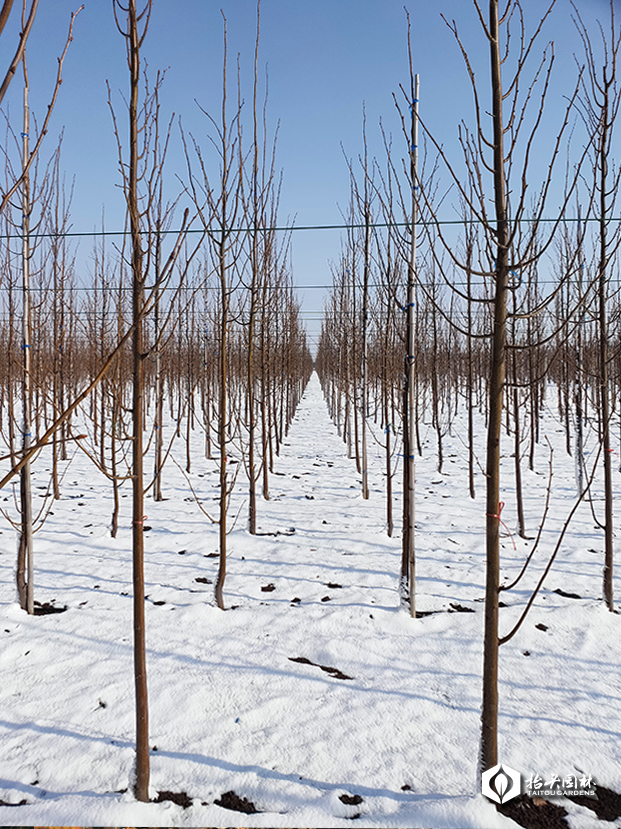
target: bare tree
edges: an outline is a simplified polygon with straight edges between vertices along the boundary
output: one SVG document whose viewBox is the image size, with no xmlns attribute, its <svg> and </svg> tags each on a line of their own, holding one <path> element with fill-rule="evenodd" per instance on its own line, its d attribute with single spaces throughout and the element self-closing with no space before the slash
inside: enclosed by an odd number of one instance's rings
<svg viewBox="0 0 621 829">
<path fill-rule="evenodd" d="M 587 29 L 574 2 L 575 23 L 583 43 L 587 70 L 582 89 L 580 104 L 585 122 L 592 139 L 593 169 L 592 189 L 595 195 L 593 206 L 597 227 L 595 266 L 597 277 L 598 371 L 599 417 L 602 452 L 604 494 L 604 512 L 603 527 L 605 544 L 603 582 L 603 598 L 609 610 L 614 611 L 613 582 L 613 492 L 610 424 L 612 413 L 610 397 L 610 340 L 608 310 L 610 277 L 621 240 L 618 222 L 613 220 L 621 176 L 621 168 L 611 165 L 615 124 L 621 101 L 621 90 L 618 83 L 617 65 L 621 40 L 621 29 L 615 21 L 615 4 L 611 0 L 609 25 L 607 29 L 600 25 L 601 45 L 601 64 L 598 59 Z"/>
<path fill-rule="evenodd" d="M 223 13 L 224 45 L 221 118 L 218 122 L 202 108 L 216 133 L 213 143 L 219 158 L 219 178 L 216 184 L 213 180 L 199 144 L 193 137 L 192 141 L 201 179 L 193 171 L 186 142 L 186 155 L 189 173 L 189 187 L 203 227 L 209 234 L 213 264 L 219 287 L 219 338 L 218 349 L 219 375 L 218 424 L 220 509 L 219 516 L 219 567 L 215 590 L 217 605 L 224 610 L 223 588 L 226 576 L 227 538 L 227 513 L 232 484 L 227 472 L 230 420 L 228 382 L 229 333 L 231 322 L 231 297 L 239 283 L 237 262 L 241 254 L 238 243 L 240 234 L 235 225 L 242 219 L 244 206 L 242 197 L 243 171 L 241 140 L 241 104 L 240 93 L 231 118 L 228 108 L 228 55 L 226 18 Z M 213 219 L 217 224 L 217 229 L 212 228 Z"/>
<path fill-rule="evenodd" d="M 134 643 L 134 674 L 136 701 L 136 758 L 134 792 L 137 800 L 149 801 L 148 692 L 147 688 L 144 580 L 144 540 L 143 533 L 144 511 L 143 447 L 144 348 L 143 337 L 143 318 L 145 279 L 144 258 L 139 197 L 139 98 L 141 74 L 140 50 L 147 32 L 153 0 L 146 0 L 141 10 L 137 9 L 135 0 L 129 0 L 126 7 L 118 0 L 114 0 L 114 11 L 117 28 L 126 41 L 130 80 L 129 115 L 129 162 L 126 170 L 122 166 L 131 236 L 133 397 L 132 404 L 133 434 L 132 455 L 133 514 L 132 527 Z M 120 16 L 126 16 L 122 23 Z"/>
<path fill-rule="evenodd" d="M 156 271 L 154 284 L 147 286 L 147 276 L 153 272 L 152 263 L 158 248 L 157 241 L 161 228 L 159 222 L 153 223 L 154 207 L 161 191 L 164 157 L 159 150 L 159 102 L 158 91 L 163 79 L 162 73 L 158 74 L 153 90 L 149 86 L 141 56 L 141 49 L 148 30 L 154 0 L 145 0 L 139 8 L 135 0 L 129 0 L 126 6 L 120 0 L 114 0 L 114 14 L 118 31 L 124 37 L 130 78 L 130 92 L 128 104 L 128 161 L 124 160 L 123 146 L 115 113 L 109 96 L 119 156 L 119 167 L 122 177 L 130 231 L 131 317 L 132 400 L 131 407 L 132 429 L 132 537 L 134 636 L 134 676 L 136 699 L 136 760 L 134 792 L 138 800 L 147 801 L 149 784 L 148 705 L 146 662 L 144 547 L 144 454 L 143 435 L 145 415 L 145 362 L 151 353 L 145 335 L 145 317 L 152 311 L 161 289 L 169 283 L 182 248 L 188 219 L 187 209 L 168 256 Z M 186 258 L 179 278 L 179 287 L 183 285 L 186 272 L 202 238 Z"/>
<path fill-rule="evenodd" d="M 527 73 L 533 49 L 556 2 L 547 3 L 529 36 L 520 0 L 508 0 L 501 12 L 499 0 L 490 0 L 487 16 L 477 0 L 472 0 L 490 53 L 489 93 L 483 91 L 455 22 L 448 22 L 462 53 L 474 95 L 476 127 L 472 131 L 462 124 L 460 130 L 467 184 L 436 138 L 426 130 L 465 205 L 486 237 L 477 266 L 461 260 L 442 231 L 438 236 L 443 248 L 453 265 L 482 281 L 488 293 L 477 301 L 492 304 L 491 349 L 488 389 L 488 410 L 486 464 L 486 584 L 481 751 L 481 771 L 497 764 L 498 704 L 498 654 L 499 532 L 501 521 L 500 474 L 500 444 L 507 365 L 508 297 L 522 284 L 518 275 L 542 257 L 551 245 L 575 190 L 582 158 L 575 165 L 558 214 L 545 239 L 541 238 L 542 221 L 555 175 L 557 161 L 567 137 L 570 117 L 579 90 L 576 86 L 552 141 L 548 171 L 536 193 L 531 197 L 531 162 L 542 127 L 554 59 L 554 44 L 548 44 L 528 80 Z M 491 94 L 491 135 L 487 135 L 482 100 Z M 557 296 L 555 291 L 529 313 L 537 314 Z M 516 319 L 528 317 L 517 312 Z M 421 197 L 428 201 L 423 188 Z M 535 113 L 529 118 L 530 106 Z"/>
</svg>

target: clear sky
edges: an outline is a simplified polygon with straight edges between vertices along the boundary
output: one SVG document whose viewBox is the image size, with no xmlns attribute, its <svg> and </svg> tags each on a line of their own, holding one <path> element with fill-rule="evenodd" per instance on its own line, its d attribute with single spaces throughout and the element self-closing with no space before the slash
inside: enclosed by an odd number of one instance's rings
<svg viewBox="0 0 621 829">
<path fill-rule="evenodd" d="M 260 64 L 269 68 L 269 116 L 274 126 L 279 120 L 278 164 L 284 175 L 280 217 L 295 217 L 297 225 L 338 224 L 349 197 L 348 173 L 343 153 L 355 158 L 361 150 L 362 106 L 365 102 L 371 154 L 381 155 L 378 124 L 381 117 L 400 151 L 403 143 L 392 97 L 408 79 L 404 0 L 262 0 Z M 115 144 L 107 101 L 106 79 L 120 113 L 128 79 L 123 40 L 115 29 L 111 0 L 88 0 L 75 23 L 75 39 L 66 60 L 64 82 L 43 157 L 52 152 L 60 129 L 65 128 L 63 167 L 76 181 L 71 217 L 74 230 L 89 231 L 100 225 L 104 205 L 108 230 L 123 227 L 123 213 Z M 220 102 L 222 63 L 222 9 L 228 20 L 230 58 L 240 57 L 246 101 L 251 98 L 256 0 L 154 0 L 153 16 L 143 52 L 152 70 L 168 68 L 161 107 L 164 119 L 174 112 L 197 138 L 206 141 L 207 121 L 199 112 L 195 100 L 215 115 Z M 486 72 L 488 53 L 471 0 L 405 0 L 412 20 L 415 71 L 421 75 L 421 114 L 447 147 L 455 140 L 458 119 L 471 119 L 472 97 L 456 42 L 440 15 L 456 19 L 478 72 Z M 79 0 L 42 0 L 28 48 L 33 109 L 42 119 L 72 10 L 79 6 Z M 338 258 L 341 237 L 337 231 L 298 231 L 293 240 L 294 281 L 300 286 L 330 283 L 329 262 Z M 571 21 L 569 0 L 559 0 L 546 30 L 546 38 L 555 40 L 557 57 L 555 96 L 559 102 L 570 89 L 575 70 L 573 53 L 581 50 Z M 302 288 L 300 294 L 311 332 L 317 332 L 318 325 L 309 321 L 321 311 L 325 291 Z M 586 22 L 607 16 L 608 0 L 576 0 Z M 176 126 L 167 172 L 172 187 L 175 174 L 186 175 Z M 18 76 L 7 99 L 11 119 L 20 129 L 20 80 Z M 16 8 L 12 28 L 1 38 L 0 51 L 4 66 L 15 45 Z M 534 23 L 544 0 L 522 0 L 529 20 Z M 83 242 L 82 261 L 86 263 L 91 242 Z"/>
</svg>

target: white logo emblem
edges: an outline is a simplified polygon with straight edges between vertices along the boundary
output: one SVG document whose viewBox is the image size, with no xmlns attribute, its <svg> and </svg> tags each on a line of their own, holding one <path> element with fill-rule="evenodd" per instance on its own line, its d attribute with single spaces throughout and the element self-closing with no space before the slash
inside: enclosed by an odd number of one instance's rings
<svg viewBox="0 0 621 829">
<path fill-rule="evenodd" d="M 487 797 L 497 803 L 503 804 L 519 795 L 521 790 L 521 778 L 520 773 L 506 766 L 498 764 L 483 773 L 482 778 L 482 793 Z"/>
</svg>

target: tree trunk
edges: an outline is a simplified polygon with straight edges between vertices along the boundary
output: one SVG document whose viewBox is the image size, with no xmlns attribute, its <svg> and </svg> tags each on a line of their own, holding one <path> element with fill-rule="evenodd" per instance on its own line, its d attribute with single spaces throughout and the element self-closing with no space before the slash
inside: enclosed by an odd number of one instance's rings
<svg viewBox="0 0 621 829">
<path fill-rule="evenodd" d="M 148 731 L 148 699 L 146 659 L 145 593 L 144 568 L 144 492 L 143 467 L 144 373 L 144 342 L 142 313 L 144 304 L 144 283 L 142 242 L 140 228 L 140 208 L 138 198 L 139 163 L 138 154 L 138 99 L 140 76 L 138 21 L 135 0 L 128 0 L 128 54 L 130 65 L 130 96 L 129 111 L 130 145 L 129 177 L 127 195 L 132 247 L 131 261 L 132 281 L 132 322 L 134 326 L 132 337 L 132 459 L 133 512 L 132 531 L 133 561 L 134 668 L 136 707 L 136 775 L 134 789 L 136 800 L 148 802 L 150 773 Z"/>
<path fill-rule="evenodd" d="M 22 450 L 25 454 L 31 446 L 32 410 L 32 346 L 31 339 L 32 329 L 30 295 L 30 248 L 29 229 L 31 205 L 30 200 L 30 177 L 26 172 L 22 187 L 22 227 L 23 309 L 23 341 L 22 345 L 23 357 L 23 417 Z M 31 465 L 29 460 L 21 469 L 21 537 L 19 545 L 17 572 L 17 583 L 20 606 L 30 614 L 34 614 L 34 573 L 33 522 L 31 483 Z M 29 89 L 25 58 L 23 62 L 24 73 L 23 116 L 23 153 L 22 162 L 25 169 L 29 156 L 29 106 L 28 97 Z"/>
<path fill-rule="evenodd" d="M 228 300 L 226 276 L 225 234 L 223 230 L 220 244 L 219 265 L 219 270 L 221 297 L 221 319 L 219 361 L 219 404 L 218 439 L 220 455 L 220 475 L 219 479 L 220 499 L 219 524 L 219 566 L 215 589 L 215 596 L 218 607 L 224 611 L 223 589 L 226 575 L 227 507 L 228 497 L 227 468 L 227 348 L 228 310 Z"/>
<path fill-rule="evenodd" d="M 506 356 L 505 352 L 506 334 L 509 230 L 507 213 L 504 146 L 503 98 L 499 36 L 498 0 L 489 0 L 490 18 L 489 24 L 492 90 L 493 141 L 493 169 L 497 242 L 496 253 L 493 333 L 488 405 L 489 409 L 486 467 L 486 574 L 481 753 L 481 772 L 497 765 L 498 701 L 498 623 L 500 484 L 500 448 Z"/>
</svg>

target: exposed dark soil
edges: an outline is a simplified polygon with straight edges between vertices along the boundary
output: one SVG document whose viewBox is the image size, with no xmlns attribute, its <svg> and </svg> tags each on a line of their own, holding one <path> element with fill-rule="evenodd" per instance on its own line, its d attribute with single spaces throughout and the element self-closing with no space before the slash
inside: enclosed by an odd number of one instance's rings
<svg viewBox="0 0 621 829">
<path fill-rule="evenodd" d="M 595 784 L 596 797 L 578 796 L 571 796 L 567 798 L 573 802 L 589 809 L 595 813 L 599 819 L 606 821 L 614 821 L 621 817 L 621 795 L 605 787 Z"/>
<path fill-rule="evenodd" d="M 321 665 L 313 662 L 305 657 L 288 657 L 289 661 L 305 664 L 320 668 L 323 671 L 330 674 L 334 678 L 344 680 L 352 680 L 353 678 L 345 674 L 338 669 L 333 667 Z"/>
<path fill-rule="evenodd" d="M 22 799 L 19 803 L 13 803 L 5 802 L 4 800 L 0 799 L 0 806 L 18 807 L 19 806 L 27 805 L 27 801 L 26 799 Z"/>
<path fill-rule="evenodd" d="M 67 606 L 56 606 L 52 603 L 41 603 L 35 600 L 34 605 L 34 615 L 47 615 L 52 614 L 61 613 L 67 610 Z"/>
<path fill-rule="evenodd" d="M 325 584 L 331 589 L 337 589 L 342 588 L 342 585 L 338 583 L 330 582 Z"/>
<path fill-rule="evenodd" d="M 363 798 L 359 795 L 351 795 L 343 794 L 339 796 L 339 800 L 343 803 L 347 805 L 357 805 L 363 802 Z"/>
<path fill-rule="evenodd" d="M 181 806 L 185 809 L 189 808 L 192 804 L 192 800 L 186 792 L 159 791 L 157 798 L 152 802 L 161 803 L 167 801 L 169 801 Z"/>
<path fill-rule="evenodd" d="M 213 582 L 205 577 L 197 577 L 193 580 L 198 583 L 207 584 L 212 584 Z"/>
<path fill-rule="evenodd" d="M 250 814 L 259 813 L 254 804 L 245 797 L 241 797 L 232 790 L 225 793 L 219 799 L 214 801 L 215 804 L 223 808 L 234 811 Z"/>
<path fill-rule="evenodd" d="M 546 631 L 548 630 L 548 626 L 544 625 L 546 624 L 539 623 L 535 625 L 535 628 L 542 631 Z"/>
<path fill-rule="evenodd" d="M 507 803 L 496 806 L 497 810 L 526 829 L 568 829 L 568 825 L 564 818 L 568 814 L 564 808 L 540 797 L 531 798 L 527 795 L 521 795 Z"/>
<path fill-rule="evenodd" d="M 262 586 L 261 587 L 261 591 L 264 592 L 272 592 L 276 589 L 274 584 L 273 583 L 269 583 L 269 584 Z"/>
<path fill-rule="evenodd" d="M 461 605 L 457 603 L 450 603 L 450 608 L 449 606 L 448 612 L 474 613 L 475 611 L 474 609 Z"/>
<path fill-rule="evenodd" d="M 562 589 L 558 588 L 553 591 L 554 593 L 566 598 L 579 599 L 583 598 L 579 594 L 563 591 Z"/>
</svg>

